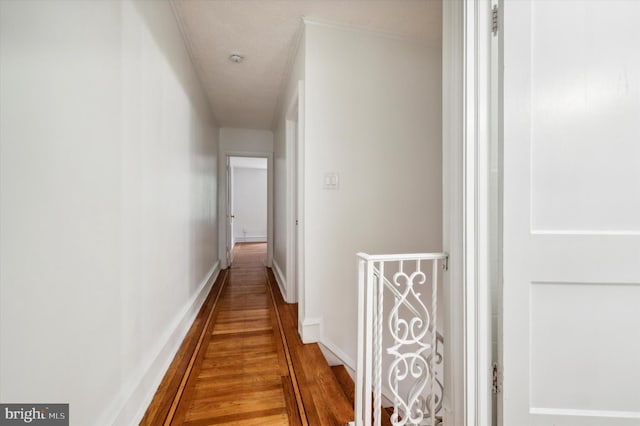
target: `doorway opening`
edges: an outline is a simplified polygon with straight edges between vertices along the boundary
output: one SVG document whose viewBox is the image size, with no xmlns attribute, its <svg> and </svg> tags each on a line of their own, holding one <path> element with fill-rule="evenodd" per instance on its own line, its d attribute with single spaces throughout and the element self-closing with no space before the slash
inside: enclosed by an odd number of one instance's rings
<svg viewBox="0 0 640 426">
<path fill-rule="evenodd" d="M 232 265 L 234 249 L 237 244 L 250 243 L 264 243 L 270 248 L 270 187 L 271 183 L 268 157 L 237 155 L 226 155 L 226 219 L 227 223 L 226 230 L 226 262 L 228 267 Z M 269 262 L 268 249 L 264 262 L 266 266 Z"/>
</svg>

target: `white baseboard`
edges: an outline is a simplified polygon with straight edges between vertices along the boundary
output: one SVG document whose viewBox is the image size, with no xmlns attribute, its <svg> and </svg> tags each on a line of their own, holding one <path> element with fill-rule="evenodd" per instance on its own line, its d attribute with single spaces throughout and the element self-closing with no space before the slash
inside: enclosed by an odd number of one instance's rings
<svg viewBox="0 0 640 426">
<path fill-rule="evenodd" d="M 335 344 L 330 340 L 325 337 L 327 336 L 322 336 L 318 343 L 320 344 L 321 349 L 324 349 L 323 353 L 330 365 L 337 365 L 342 364 L 349 370 L 350 374 L 355 374 L 356 364 L 354 360 Z"/>
<path fill-rule="evenodd" d="M 331 350 L 321 341 L 319 341 L 318 345 L 323 355 L 327 362 L 331 366 L 343 365 L 355 382 L 355 370 L 351 368 L 348 364 L 339 357 Z"/>
<path fill-rule="evenodd" d="M 382 403 L 383 407 L 393 407 L 393 394 L 389 388 L 385 385 L 382 385 L 381 395 L 382 399 Z"/>
<path fill-rule="evenodd" d="M 331 340 L 326 338 L 326 336 L 322 336 L 319 342 L 319 346 L 325 358 L 330 365 L 343 365 L 353 380 L 356 381 L 356 364 L 354 360 L 335 344 Z M 383 406 L 386 407 L 393 406 L 393 394 L 389 388 L 383 384 L 381 393 L 383 400 Z"/>
<path fill-rule="evenodd" d="M 261 235 L 257 236 L 248 236 L 244 237 L 244 236 L 240 237 L 240 236 L 235 237 L 235 243 L 252 242 L 267 242 L 267 236 L 265 235 Z"/>
<path fill-rule="evenodd" d="M 287 285 L 286 280 L 279 265 L 275 259 L 273 259 L 272 262 L 273 267 L 274 275 L 282 296 L 285 301 L 287 300 L 287 295 L 286 291 Z"/>
<path fill-rule="evenodd" d="M 330 365 L 343 365 L 354 382 L 356 381 L 356 372 L 355 368 L 356 366 L 354 360 L 343 351 L 336 345 L 324 336 L 319 343 L 319 346 L 325 358 Z M 383 382 L 382 387 L 381 395 L 383 399 L 382 405 L 385 407 L 393 406 L 393 393 Z"/>
<path fill-rule="evenodd" d="M 301 322 L 299 324 L 299 331 L 301 339 L 303 343 L 315 343 L 321 340 L 322 334 L 322 318 L 306 318 Z"/>
<path fill-rule="evenodd" d="M 165 332 L 158 340 L 158 344 L 150 354 L 156 354 L 140 364 L 142 367 L 129 374 L 130 379 L 122 386 L 121 390 L 97 424 L 114 425 L 138 425 L 184 339 L 220 272 L 220 263 L 218 260 L 211 269 L 192 297 L 181 309 Z"/>
</svg>

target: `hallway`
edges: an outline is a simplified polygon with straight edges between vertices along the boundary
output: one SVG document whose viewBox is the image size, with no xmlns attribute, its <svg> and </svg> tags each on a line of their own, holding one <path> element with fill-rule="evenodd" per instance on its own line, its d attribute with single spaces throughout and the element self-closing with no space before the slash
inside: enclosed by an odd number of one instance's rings
<svg viewBox="0 0 640 426">
<path fill-rule="evenodd" d="M 206 324 L 199 337 L 199 343 L 191 355 L 191 362 L 184 374 L 167 416 L 163 422 L 159 415 L 154 416 L 153 403 L 142 424 L 181 424 L 192 425 L 215 424 L 301 424 L 296 404 L 272 297 L 268 288 L 264 264 L 266 243 L 236 244 L 233 266 L 222 273 L 208 300 Z"/>
<path fill-rule="evenodd" d="M 69 405 L 71 425 L 199 424 L 226 423 L 341 425 L 353 419 L 353 374 L 357 364 L 357 300 L 355 252 L 436 252 L 441 248 L 442 208 L 442 1 L 358 2 L 125 0 L 121 1 L 0 1 L 0 131 L 0 230 L 0 403 L 60 402 Z M 233 244 L 226 227 L 236 208 L 229 200 L 229 157 L 256 156 L 267 159 L 267 231 L 238 224 L 239 241 L 268 241 L 266 247 L 243 244 L 233 267 L 228 269 L 227 254 Z"/>
<path fill-rule="evenodd" d="M 272 271 L 265 267 L 266 245 L 262 243 L 243 243 L 235 245 L 233 266 L 221 273 L 150 404 L 142 421 L 141 425 L 200 425 L 223 424 L 262 425 L 344 425 L 353 419 L 354 383 L 344 366 L 329 366 L 317 344 L 302 344 L 297 331 L 297 304 L 285 304 L 277 288 Z"/>
<path fill-rule="evenodd" d="M 354 418 L 354 377 L 358 377 L 357 423 L 367 424 L 371 405 L 396 406 L 394 419 L 411 421 L 398 407 L 399 376 L 407 379 L 408 398 L 448 424 L 638 426 L 640 419 L 640 143 L 640 0 L 466 1 L 424 0 L 0 0 L 0 425 L 54 404 L 68 426 L 99 426 L 245 424 L 344 425 Z M 266 208 L 251 210 L 267 220 L 258 228 L 235 217 L 233 157 L 266 158 Z M 406 270 L 405 260 L 419 266 L 424 254 L 438 256 L 443 268 Z M 235 263 L 229 267 L 229 251 L 239 241 Z M 429 399 L 412 388 L 429 384 Z"/>
</svg>

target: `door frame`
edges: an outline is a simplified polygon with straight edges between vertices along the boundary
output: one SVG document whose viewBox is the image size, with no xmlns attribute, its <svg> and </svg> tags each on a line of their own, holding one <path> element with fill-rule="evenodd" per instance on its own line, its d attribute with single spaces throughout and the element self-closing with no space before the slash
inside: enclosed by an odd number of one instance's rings
<svg viewBox="0 0 640 426">
<path fill-rule="evenodd" d="M 231 156 L 227 156 L 225 159 L 226 167 L 226 178 L 227 176 L 226 185 L 227 189 L 226 194 L 226 218 L 225 237 L 227 242 L 226 245 L 225 256 L 226 254 L 227 265 L 231 266 L 233 259 L 233 250 L 235 246 L 234 235 L 234 221 L 235 217 L 233 212 L 234 210 L 233 202 L 234 188 L 234 183 L 233 168 L 231 165 Z"/>
<path fill-rule="evenodd" d="M 305 318 L 304 255 L 305 251 L 304 242 L 304 228 L 305 224 L 304 215 L 304 110 L 304 81 L 300 79 L 289 101 L 286 112 L 286 210 L 286 233 L 287 237 L 286 264 L 286 299 L 288 303 L 298 303 L 298 312 L 299 324 L 303 323 Z"/>
<path fill-rule="evenodd" d="M 457 426 L 490 426 L 492 421 L 491 328 L 490 268 L 492 259 L 488 256 L 492 233 L 499 231 L 490 226 L 491 209 L 490 148 L 497 135 L 492 129 L 491 121 L 499 111 L 490 111 L 492 69 L 491 64 L 491 14 L 492 0 L 448 0 L 443 3 L 443 249 L 450 254 L 448 273 L 444 277 L 444 295 L 448 313 L 445 326 L 449 337 L 445 346 L 445 388 L 444 403 L 446 423 Z"/>
<path fill-rule="evenodd" d="M 218 210 L 220 218 L 224 217 L 224 220 L 218 220 L 219 226 L 218 230 L 219 236 L 219 258 L 222 270 L 229 267 L 227 260 L 226 251 L 230 243 L 228 226 L 229 226 L 227 202 L 229 195 L 229 184 L 227 177 L 227 169 L 230 157 L 242 157 L 263 158 L 267 158 L 267 255 L 264 266 L 271 267 L 273 259 L 273 158 L 273 154 L 269 152 L 256 152 L 225 150 L 221 150 L 219 162 L 219 194 L 218 198 L 219 206 Z"/>
</svg>

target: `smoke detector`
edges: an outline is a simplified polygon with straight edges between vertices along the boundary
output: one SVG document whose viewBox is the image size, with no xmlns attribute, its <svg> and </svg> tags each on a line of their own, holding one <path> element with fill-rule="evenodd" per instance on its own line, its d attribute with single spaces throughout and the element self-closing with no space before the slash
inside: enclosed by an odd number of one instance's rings
<svg viewBox="0 0 640 426">
<path fill-rule="evenodd" d="M 241 63 L 244 59 L 244 57 L 242 55 L 234 53 L 229 56 L 229 60 L 235 63 Z"/>
</svg>

